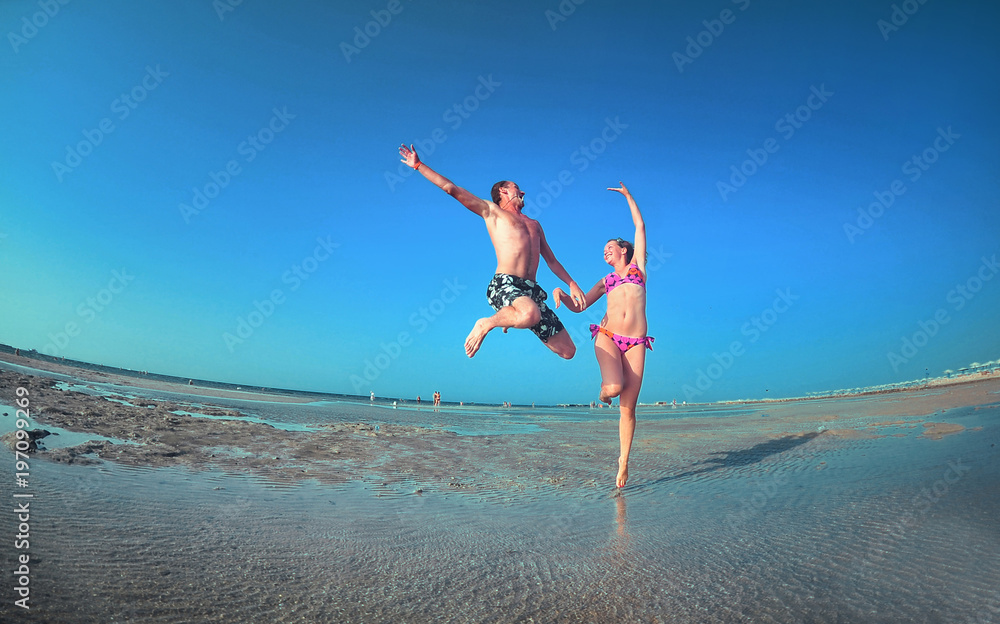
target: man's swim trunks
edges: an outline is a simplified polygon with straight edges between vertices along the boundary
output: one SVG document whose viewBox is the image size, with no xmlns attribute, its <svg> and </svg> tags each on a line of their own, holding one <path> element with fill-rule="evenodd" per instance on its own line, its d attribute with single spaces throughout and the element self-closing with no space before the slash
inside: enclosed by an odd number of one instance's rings
<svg viewBox="0 0 1000 624">
<path fill-rule="evenodd" d="M 502 308 L 508 306 L 516 299 L 523 296 L 530 297 L 537 305 L 541 314 L 541 321 L 530 328 L 546 344 L 547 340 L 565 328 L 556 315 L 546 304 L 547 293 L 534 281 L 507 274 L 497 273 L 490 282 L 486 292 L 487 299 L 492 307 L 498 311 Z"/>
</svg>

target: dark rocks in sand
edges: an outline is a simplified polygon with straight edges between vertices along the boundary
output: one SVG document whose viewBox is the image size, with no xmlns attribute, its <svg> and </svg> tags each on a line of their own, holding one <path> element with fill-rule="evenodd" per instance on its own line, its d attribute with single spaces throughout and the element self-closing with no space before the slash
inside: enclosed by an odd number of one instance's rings
<svg viewBox="0 0 1000 624">
<path fill-rule="evenodd" d="M 29 438 L 33 441 L 52 435 L 52 433 L 46 430 L 38 429 L 27 431 Z"/>
<path fill-rule="evenodd" d="M 32 453 L 38 450 L 37 440 L 53 434 L 46 430 L 37 429 L 33 430 L 24 430 L 28 437 L 18 437 L 17 432 L 10 432 L 0 437 L 0 441 L 11 450 L 18 450 L 22 452 Z M 17 448 L 18 441 L 27 441 L 27 448 Z"/>
<path fill-rule="evenodd" d="M 193 410 L 197 413 L 209 416 L 238 418 L 244 416 L 239 410 L 219 407 L 215 406 L 204 406 Z"/>
<path fill-rule="evenodd" d="M 88 456 L 94 454 L 99 455 L 108 448 L 114 445 L 106 441 L 90 441 L 73 447 L 58 449 L 47 453 L 47 458 L 60 463 L 80 465 L 91 465 L 100 463 L 99 460 Z"/>
</svg>

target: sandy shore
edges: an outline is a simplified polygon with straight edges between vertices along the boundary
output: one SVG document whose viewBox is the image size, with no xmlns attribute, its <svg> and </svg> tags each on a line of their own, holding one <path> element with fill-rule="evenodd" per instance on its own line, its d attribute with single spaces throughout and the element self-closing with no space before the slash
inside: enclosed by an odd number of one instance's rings
<svg viewBox="0 0 1000 624">
<path fill-rule="evenodd" d="M 105 459 L 122 465 L 152 467 L 176 466 L 255 475 L 274 482 L 295 482 L 311 479 L 326 483 L 375 478 L 387 483 L 411 483 L 417 488 L 531 489 L 542 483 L 576 482 L 589 488 L 603 484 L 613 463 L 614 415 L 587 424 L 546 423 L 544 432 L 529 435 L 459 436 L 449 430 L 399 424 L 374 425 L 370 419 L 337 423 L 318 423 L 303 430 L 288 430 L 262 422 L 251 422 L 246 412 L 205 399 L 259 399 L 262 395 L 229 392 L 174 384 L 149 383 L 67 367 L 49 366 L 47 370 L 91 382 L 119 384 L 122 394 L 102 395 L 68 388 L 53 379 L 0 369 L 0 399 L 12 405 L 16 386 L 29 388 L 33 421 L 39 427 L 58 428 L 95 437 L 80 445 L 39 452 L 39 457 L 67 464 L 92 464 Z M 962 424 L 938 422 L 934 415 L 956 407 L 983 405 L 995 401 L 1000 379 L 993 377 L 935 388 L 893 393 L 891 401 L 867 401 L 848 416 L 837 412 L 842 405 L 833 398 L 746 405 L 748 413 L 720 419 L 700 417 L 656 419 L 665 409 L 640 411 L 636 450 L 643 463 L 656 465 L 659 472 L 684 471 L 684 460 L 695 461 L 684 451 L 689 440 L 698 438 L 700 448 L 727 448 L 737 438 L 742 446 L 792 445 L 812 441 L 814 446 L 828 447 L 847 440 L 885 436 L 901 428 L 921 429 L 924 437 L 935 440 L 964 431 Z M 168 401 L 130 398 L 128 387 L 185 393 L 190 400 Z M 301 398 L 269 396 L 272 403 L 302 403 Z"/>
</svg>

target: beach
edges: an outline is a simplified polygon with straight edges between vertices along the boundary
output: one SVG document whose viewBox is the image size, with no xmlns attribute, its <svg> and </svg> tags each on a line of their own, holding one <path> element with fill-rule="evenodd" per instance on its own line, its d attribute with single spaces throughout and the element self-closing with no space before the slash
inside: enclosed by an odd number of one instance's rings
<svg viewBox="0 0 1000 624">
<path fill-rule="evenodd" d="M 745 404 L 640 407 L 629 486 L 616 492 L 617 410 L 577 408 L 398 407 L 385 403 L 189 387 L 63 368 L 6 356 L 0 362 L 0 434 L 13 433 L 19 387 L 30 404 L 30 428 L 51 431 L 27 459 L 27 485 L 15 481 L 15 450 L 4 446 L 9 474 L 0 479 L 4 501 L 30 501 L 30 546 L 15 548 L 18 523 L 8 522 L 3 551 L 5 569 L 18 570 L 18 556 L 29 556 L 29 572 L 0 586 L 0 619 L 5 622 L 978 622 L 1000 622 L 1000 461 L 1000 379 L 992 378 L 881 394 Z M 28 578 L 30 610 L 16 604 L 18 578 Z"/>
</svg>

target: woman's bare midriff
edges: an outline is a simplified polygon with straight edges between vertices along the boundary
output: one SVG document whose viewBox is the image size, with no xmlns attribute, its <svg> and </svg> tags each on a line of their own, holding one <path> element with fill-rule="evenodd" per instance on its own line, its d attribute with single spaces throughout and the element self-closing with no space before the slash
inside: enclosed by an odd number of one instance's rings
<svg viewBox="0 0 1000 624">
<path fill-rule="evenodd" d="M 647 327 L 646 317 L 644 313 L 646 295 L 644 287 L 634 284 L 621 284 L 607 296 L 608 303 L 607 314 L 600 324 L 608 330 L 619 335 L 634 337 L 646 337 Z"/>
</svg>

